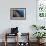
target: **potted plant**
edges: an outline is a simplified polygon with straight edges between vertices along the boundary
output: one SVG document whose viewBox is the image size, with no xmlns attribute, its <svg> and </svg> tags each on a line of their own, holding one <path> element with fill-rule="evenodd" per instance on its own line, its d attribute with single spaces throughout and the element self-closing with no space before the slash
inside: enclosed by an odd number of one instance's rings
<svg viewBox="0 0 46 46">
<path fill-rule="evenodd" d="M 44 36 L 46 36 L 46 33 L 44 32 L 39 32 L 41 31 L 38 32 L 38 30 L 44 30 L 45 28 L 45 26 L 41 26 L 33 25 L 31 26 L 37 30 L 37 33 L 36 31 L 33 35 L 37 38 L 37 40 L 39 43 L 41 39 L 42 41 L 43 36 L 45 38 Z"/>
</svg>

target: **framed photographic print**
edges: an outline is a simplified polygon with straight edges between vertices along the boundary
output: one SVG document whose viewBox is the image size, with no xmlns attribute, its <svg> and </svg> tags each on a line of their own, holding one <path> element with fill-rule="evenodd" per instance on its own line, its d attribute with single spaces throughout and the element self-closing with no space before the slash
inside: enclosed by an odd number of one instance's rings
<svg viewBox="0 0 46 46">
<path fill-rule="evenodd" d="M 26 8 L 10 8 L 10 19 L 13 20 L 25 20 L 26 18 Z"/>
</svg>

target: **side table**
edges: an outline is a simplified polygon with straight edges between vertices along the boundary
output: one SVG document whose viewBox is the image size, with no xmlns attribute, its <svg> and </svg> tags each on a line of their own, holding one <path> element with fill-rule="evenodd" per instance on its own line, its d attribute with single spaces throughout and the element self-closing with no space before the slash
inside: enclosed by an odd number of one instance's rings
<svg viewBox="0 0 46 46">
<path fill-rule="evenodd" d="M 8 44 L 7 40 L 8 36 L 7 38 L 8 35 L 9 37 L 12 36 L 16 36 L 17 37 L 16 41 L 17 39 L 16 46 L 18 46 L 18 33 L 16 34 L 17 33 L 13 34 L 7 33 L 5 35 L 5 46 L 7 46 L 7 42 Z"/>
</svg>

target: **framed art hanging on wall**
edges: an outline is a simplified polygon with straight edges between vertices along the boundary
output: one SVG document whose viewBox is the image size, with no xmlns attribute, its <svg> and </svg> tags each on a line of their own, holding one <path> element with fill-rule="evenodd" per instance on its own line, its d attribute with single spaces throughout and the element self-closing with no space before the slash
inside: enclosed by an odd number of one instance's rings
<svg viewBox="0 0 46 46">
<path fill-rule="evenodd" d="M 10 19 L 13 20 L 25 20 L 26 18 L 26 8 L 10 8 Z"/>
</svg>

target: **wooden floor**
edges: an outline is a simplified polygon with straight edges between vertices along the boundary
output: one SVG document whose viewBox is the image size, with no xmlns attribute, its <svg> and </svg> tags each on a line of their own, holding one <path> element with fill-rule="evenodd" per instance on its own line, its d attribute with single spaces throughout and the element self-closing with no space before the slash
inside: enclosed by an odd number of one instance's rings
<svg viewBox="0 0 46 46">
<path fill-rule="evenodd" d="M 6 46 L 16 46 L 15 43 L 11 43 L 13 42 L 7 44 L 9 45 Z M 37 46 L 37 43 L 32 43 L 34 42 L 30 43 L 30 46 Z M 0 41 L 0 46 L 5 46 L 3 42 L 1 43 Z M 45 44 L 40 46 L 46 46 L 46 43 L 43 43 Z M 24 46 L 25 46 L 25 45 L 24 44 Z"/>
</svg>

